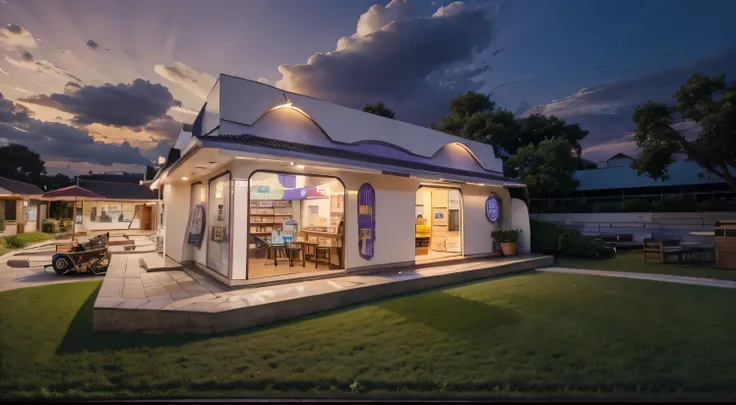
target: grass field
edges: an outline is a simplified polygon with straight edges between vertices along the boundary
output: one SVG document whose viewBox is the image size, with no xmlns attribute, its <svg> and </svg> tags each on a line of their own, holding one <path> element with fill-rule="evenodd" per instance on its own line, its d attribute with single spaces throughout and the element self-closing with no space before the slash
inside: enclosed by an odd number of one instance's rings
<svg viewBox="0 0 736 405">
<path fill-rule="evenodd" d="M 4 237 L 0 237 L 0 256 L 11 251 L 25 247 L 35 243 L 46 241 L 52 239 L 56 236 L 55 234 L 39 232 L 28 232 Z"/>
<path fill-rule="evenodd" d="M 726 280 L 736 280 L 736 270 L 727 270 L 714 268 L 712 264 L 675 264 L 671 263 L 655 264 L 645 264 L 642 252 L 640 251 L 628 251 L 619 252 L 615 258 L 602 260 L 594 259 L 573 259 L 559 258 L 556 265 L 563 267 L 618 271 L 641 273 L 662 274 L 707 278 Z"/>
<path fill-rule="evenodd" d="M 529 273 L 517 276 L 481 282 L 376 302 L 291 322 L 215 336 L 180 334 L 132 334 L 91 331 L 91 308 L 99 282 L 81 282 L 23 289 L 0 293 L 0 395 L 4 398 L 255 397 L 413 397 L 556 398 L 577 397 L 647 399 L 677 398 L 736 399 L 736 321 L 736 295 L 733 290 L 601 277 L 547 273 Z"/>
</svg>

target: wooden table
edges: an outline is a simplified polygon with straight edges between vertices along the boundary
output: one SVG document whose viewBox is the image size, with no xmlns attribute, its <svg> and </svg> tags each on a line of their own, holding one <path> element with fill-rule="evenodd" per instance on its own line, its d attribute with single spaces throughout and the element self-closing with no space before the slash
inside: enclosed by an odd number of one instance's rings
<svg viewBox="0 0 736 405">
<path fill-rule="evenodd" d="M 308 249 L 310 247 L 312 247 L 316 249 L 316 248 L 319 244 L 320 243 L 304 240 L 293 240 L 295 241 L 290 241 L 289 243 L 301 245 L 302 265 L 304 268 L 306 265 L 306 258 L 308 254 L 309 256 Z M 316 250 L 314 255 L 313 253 L 312 256 L 316 256 Z"/>
<path fill-rule="evenodd" d="M 319 231 L 307 230 L 300 230 L 300 233 L 304 234 L 304 239 L 309 241 L 309 236 L 312 235 L 318 237 L 323 237 L 333 239 L 338 239 L 342 241 L 343 234 L 339 233 L 335 233 Z M 342 268 L 343 264 L 342 259 L 342 246 L 336 246 L 334 243 L 328 247 L 336 249 L 339 264 L 338 266 Z"/>
</svg>

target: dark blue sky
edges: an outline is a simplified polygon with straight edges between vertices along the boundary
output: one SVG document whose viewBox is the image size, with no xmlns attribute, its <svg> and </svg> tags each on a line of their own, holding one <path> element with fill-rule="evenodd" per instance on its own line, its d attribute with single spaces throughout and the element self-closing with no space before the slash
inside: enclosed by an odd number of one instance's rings
<svg viewBox="0 0 736 405">
<path fill-rule="evenodd" d="M 183 106 L 170 108 L 167 114 L 181 122 L 190 121 L 219 72 L 268 82 L 286 89 L 355 107 L 382 99 L 397 110 L 397 118 L 425 126 L 447 111 L 450 98 L 470 89 L 491 93 L 500 106 L 516 112 L 554 114 L 588 128 L 592 134 L 584 141 L 585 153 L 595 160 L 616 152 L 637 153 L 631 141 L 631 110 L 649 98 L 666 100 L 691 73 L 728 73 L 728 80 L 736 80 L 736 23 L 736 0 L 467 0 L 462 3 L 443 0 L 396 0 L 389 6 L 389 0 L 62 0 L 0 0 L 0 41 L 0 91 L 5 98 L 31 109 L 39 139 L 54 138 L 53 130 L 80 131 L 80 138 L 103 144 L 113 152 L 115 168 L 131 167 L 142 158 L 153 159 L 168 147 L 177 124 L 163 116 L 141 129 L 83 117 L 92 124 L 81 128 L 76 117 L 45 105 L 21 100 L 29 96 L 62 93 L 70 80 L 82 86 L 131 85 L 137 78 L 165 86 Z M 80 153 L 70 157 L 55 149 L 42 150 L 54 168 L 105 169 L 106 163 Z M 0 143 L 19 140 L 17 133 L 0 132 Z"/>
</svg>

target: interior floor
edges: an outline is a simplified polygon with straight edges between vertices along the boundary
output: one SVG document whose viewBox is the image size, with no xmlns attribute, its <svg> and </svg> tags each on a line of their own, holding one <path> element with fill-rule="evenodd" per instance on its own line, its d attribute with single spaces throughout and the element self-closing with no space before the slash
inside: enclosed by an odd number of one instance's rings
<svg viewBox="0 0 736 405">
<path fill-rule="evenodd" d="M 254 279 L 264 277 L 269 277 L 286 275 L 291 274 L 305 273 L 329 270 L 337 270 L 341 269 L 337 265 L 337 260 L 334 256 L 332 259 L 332 266 L 329 266 L 322 260 L 315 269 L 315 261 L 307 261 L 303 267 L 301 259 L 293 259 L 293 266 L 289 266 L 289 261 L 285 258 L 279 258 L 276 267 L 272 259 L 249 259 L 248 264 L 248 279 Z"/>
<path fill-rule="evenodd" d="M 424 255 L 417 255 L 415 259 L 415 263 L 422 263 L 434 261 L 443 260 L 448 258 L 459 257 L 463 255 L 459 252 L 448 252 L 428 250 L 428 254 Z"/>
</svg>

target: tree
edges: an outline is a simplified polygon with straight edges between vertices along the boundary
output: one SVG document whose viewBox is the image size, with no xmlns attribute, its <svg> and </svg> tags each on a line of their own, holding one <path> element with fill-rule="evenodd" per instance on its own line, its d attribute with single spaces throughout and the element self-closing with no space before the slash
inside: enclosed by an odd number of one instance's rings
<svg viewBox="0 0 736 405">
<path fill-rule="evenodd" d="M 665 104 L 649 101 L 645 104 L 637 107 L 632 117 L 636 127 L 635 139 L 638 146 L 642 147 L 642 152 L 632 165 L 639 175 L 645 173 L 655 179 L 669 179 L 668 166 L 674 163 L 673 154 L 685 153 L 688 159 L 696 162 L 707 171 L 723 179 L 735 191 L 736 183 L 731 168 L 736 166 L 736 84 L 727 87 L 724 74 L 713 78 L 694 74 L 675 94 L 676 104 L 673 108 Z M 679 113 L 682 119 L 698 123 L 701 129 L 696 139 L 688 139 L 673 128 L 674 113 Z"/>
<path fill-rule="evenodd" d="M 5 177 L 33 184 L 39 184 L 40 176 L 46 173 L 45 162 L 41 159 L 39 154 L 30 150 L 25 146 L 18 144 L 8 144 L 10 145 L 0 146 L 0 177 Z"/>
<path fill-rule="evenodd" d="M 157 173 L 157 171 L 156 167 L 151 165 L 147 165 L 146 168 L 145 180 L 153 180 Z"/>
<path fill-rule="evenodd" d="M 537 144 L 546 139 L 559 138 L 567 140 L 579 156 L 581 151 L 580 142 L 589 133 L 577 124 L 568 124 L 564 121 L 554 116 L 549 117 L 537 114 L 533 114 L 524 118 L 515 118 L 513 112 L 503 109 L 494 110 L 495 104 L 488 95 L 484 95 L 473 91 L 458 96 L 451 102 L 450 113 L 442 117 L 440 122 L 430 125 L 433 129 L 472 140 L 493 145 L 496 156 L 505 159 L 514 154 L 522 147 L 531 144 Z"/>
<path fill-rule="evenodd" d="M 377 102 L 379 103 L 373 104 L 366 104 L 362 111 L 392 119 L 395 119 L 395 112 L 390 108 L 382 101 Z"/>
<path fill-rule="evenodd" d="M 58 173 L 53 175 L 43 175 L 40 177 L 39 186 L 45 191 L 50 191 L 69 186 L 73 184 L 73 180 L 69 177 L 61 173 Z"/>
<path fill-rule="evenodd" d="M 504 171 L 506 175 L 520 178 L 527 186 L 531 198 L 551 198 L 554 193 L 563 194 L 573 192 L 580 182 L 573 178 L 573 173 L 577 170 L 581 160 L 570 152 L 573 147 L 566 139 L 560 138 L 543 139 L 539 144 L 530 144 L 521 148 L 504 163 Z"/>
</svg>

